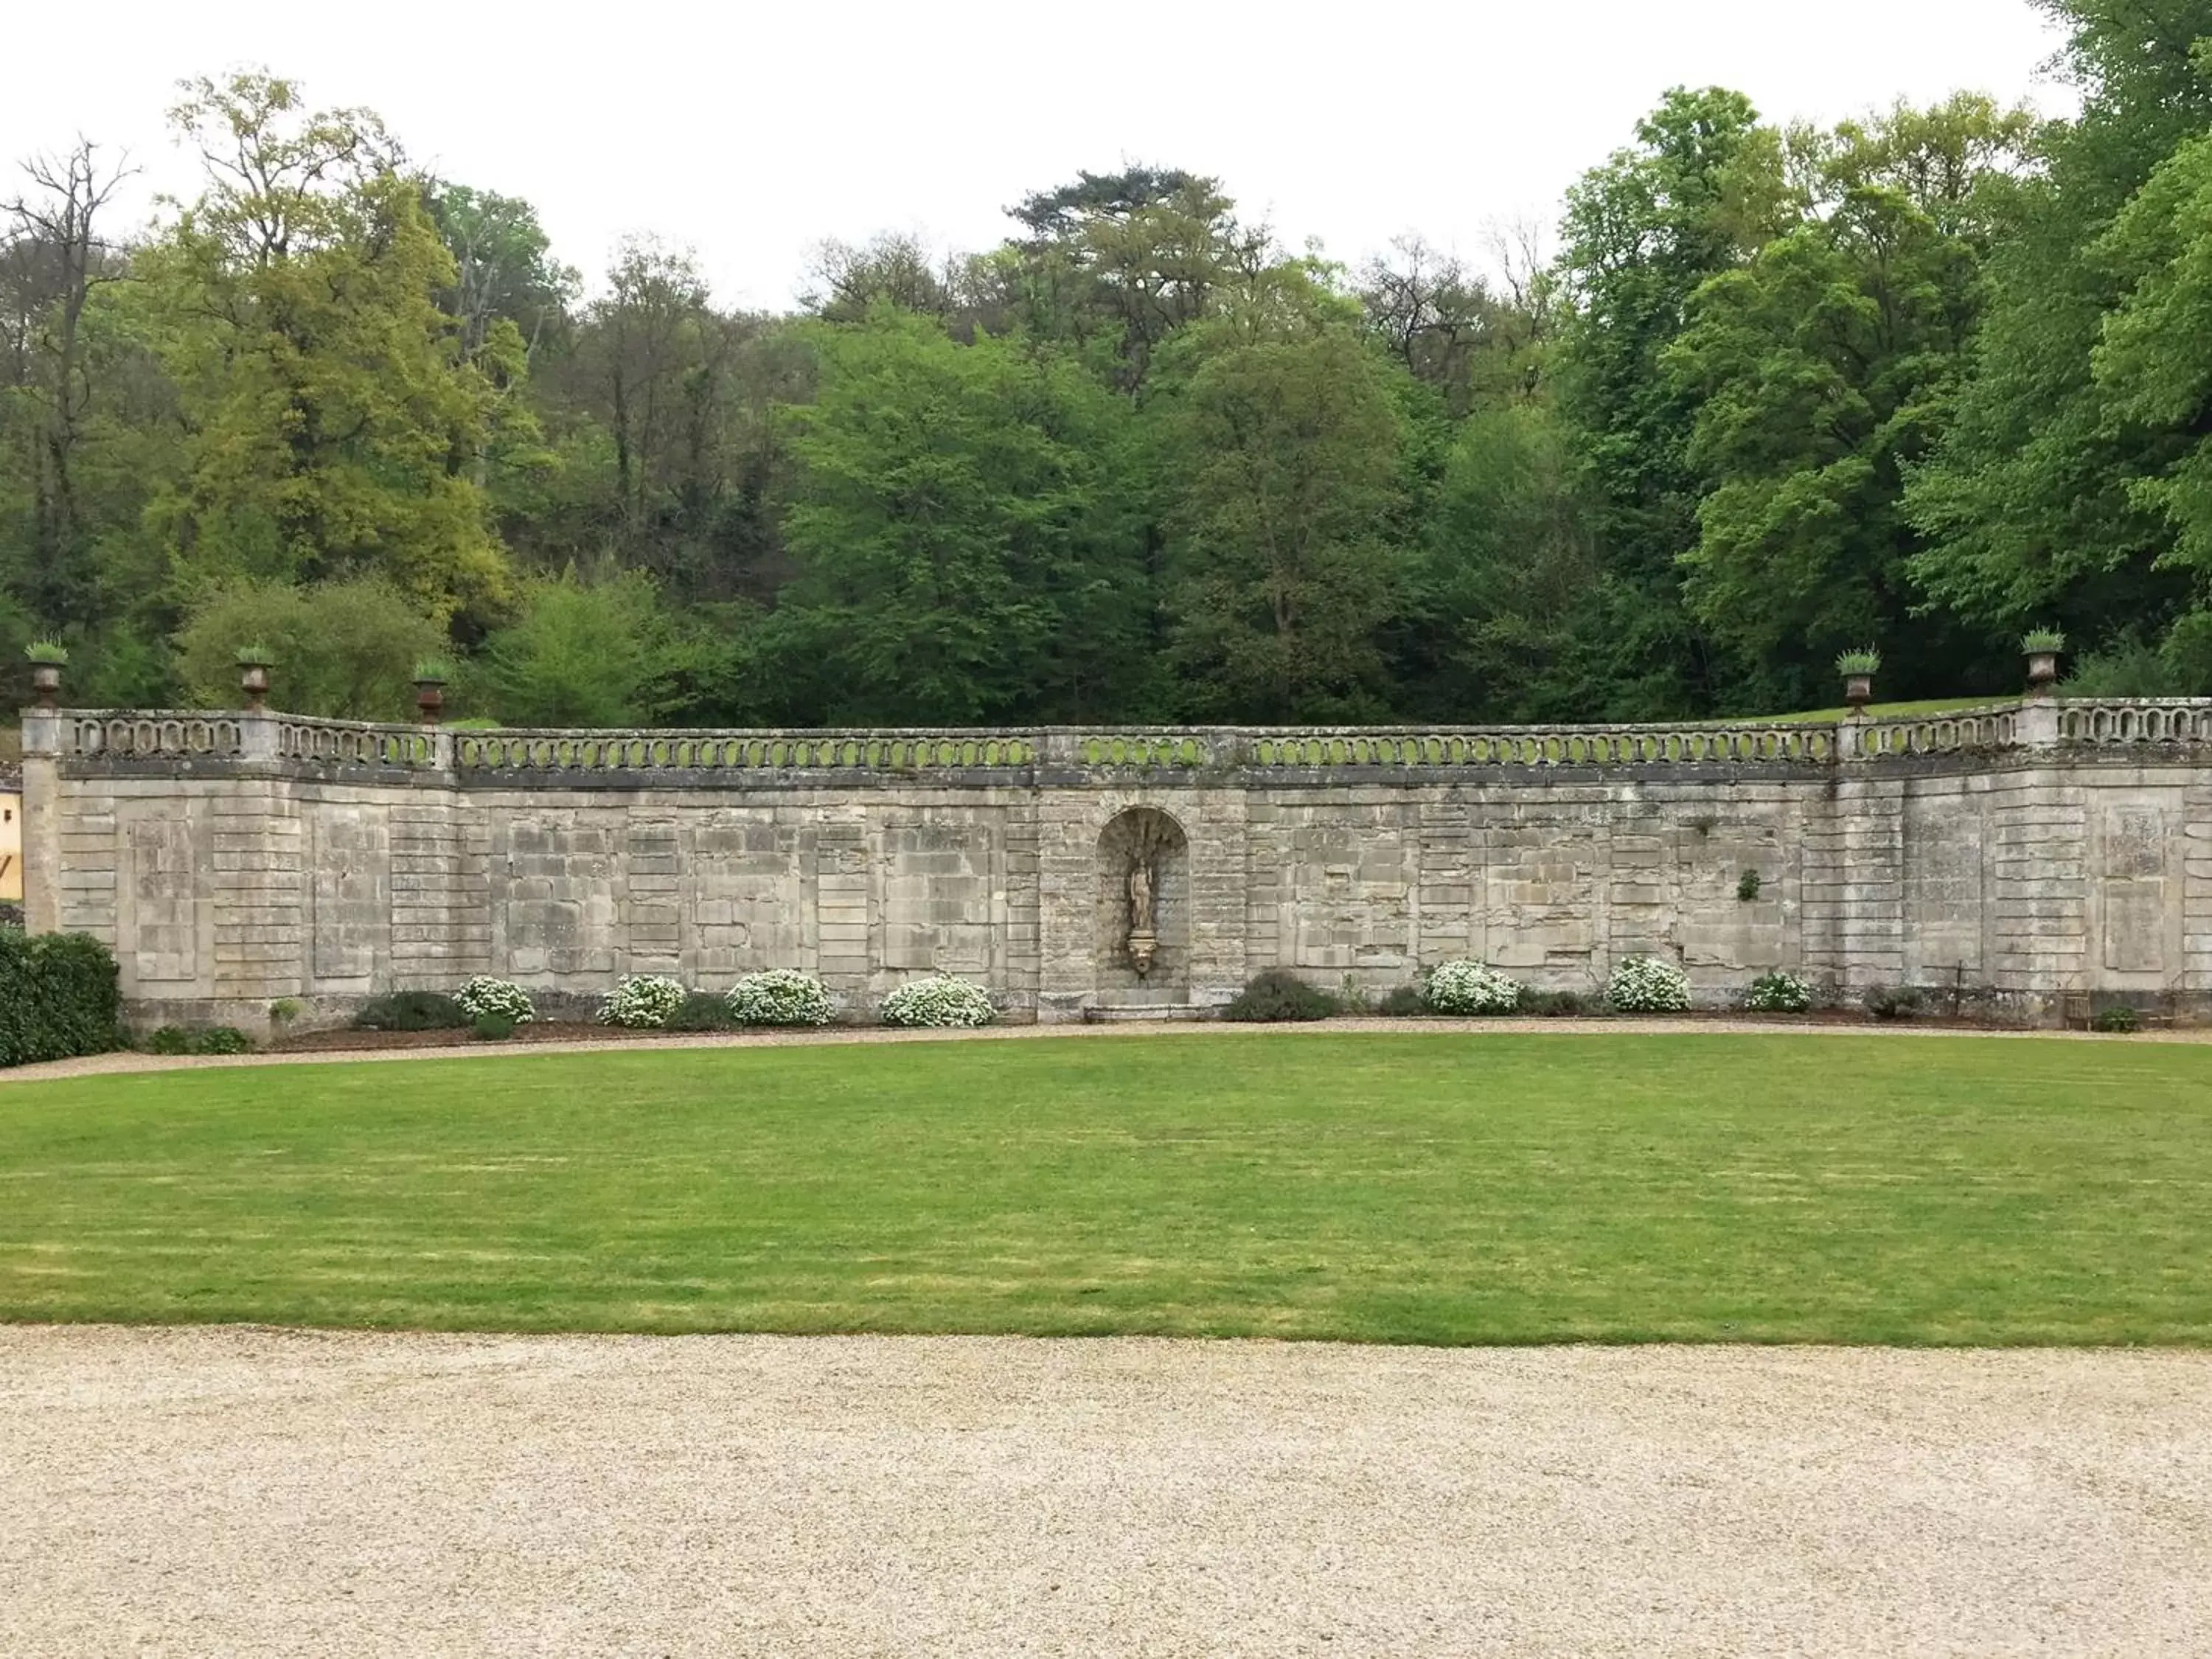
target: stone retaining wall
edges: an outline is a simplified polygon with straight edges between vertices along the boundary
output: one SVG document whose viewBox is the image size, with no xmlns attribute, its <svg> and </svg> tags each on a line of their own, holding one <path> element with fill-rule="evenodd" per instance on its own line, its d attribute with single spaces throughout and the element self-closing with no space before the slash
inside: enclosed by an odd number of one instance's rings
<svg viewBox="0 0 2212 1659">
<path fill-rule="evenodd" d="M 1450 957 L 1478 956 L 1546 988 L 1591 991 L 1624 956 L 1655 953 L 1682 963 L 1703 1000 L 1724 1004 L 1766 969 L 1802 969 L 1842 995 L 1904 982 L 2043 1020 L 2091 999 L 2193 1016 L 2212 1012 L 2212 703 L 2039 701 L 1936 719 L 1806 725 L 1302 732 L 473 732 L 247 714 L 34 710 L 24 721 L 29 923 L 94 933 L 116 947 L 133 1017 L 265 1025 L 271 1000 L 293 998 L 335 1019 L 374 993 L 497 973 L 544 989 L 596 994 L 623 972 L 665 972 L 711 988 L 770 965 L 817 971 L 856 1011 L 913 975 L 945 970 L 987 982 L 1016 1018 L 1215 1006 L 1265 967 L 1381 994 Z M 1139 811 L 1157 857 L 1158 960 L 1141 978 L 1126 952 L 1125 848 Z"/>
</svg>

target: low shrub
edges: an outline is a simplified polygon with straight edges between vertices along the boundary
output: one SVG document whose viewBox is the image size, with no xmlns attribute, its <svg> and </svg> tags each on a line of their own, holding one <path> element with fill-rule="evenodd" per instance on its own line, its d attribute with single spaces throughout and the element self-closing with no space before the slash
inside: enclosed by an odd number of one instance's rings
<svg viewBox="0 0 2212 1659">
<path fill-rule="evenodd" d="M 438 992 L 413 990 L 391 993 L 369 1001 L 356 1016 L 352 1023 L 356 1029 L 399 1031 L 465 1029 L 471 1023 L 471 1017 L 456 999 Z"/>
<path fill-rule="evenodd" d="M 2142 1024 L 2141 1017 L 2134 1008 L 2124 1006 L 2114 1006 L 2102 1010 L 2094 1016 L 2091 1023 L 2092 1030 L 2100 1033 L 2112 1035 L 2128 1035 L 2140 1032 Z"/>
<path fill-rule="evenodd" d="M 726 1001 L 731 1018 L 745 1025 L 775 1027 L 816 1027 L 828 1024 L 833 1017 L 833 1005 L 826 986 L 812 975 L 792 969 L 775 969 L 744 975 L 731 990 Z"/>
<path fill-rule="evenodd" d="M 723 1031 L 734 1028 L 736 1022 L 724 997 L 703 991 L 692 991 L 662 1024 L 661 1029 L 674 1031 L 696 1032 Z"/>
<path fill-rule="evenodd" d="M 1526 991 L 1522 982 L 1480 962 L 1462 959 L 1443 963 L 1429 975 L 1424 988 L 1428 1007 L 1442 1015 L 1491 1017 L 1510 1015 L 1519 1010 Z"/>
<path fill-rule="evenodd" d="M 1686 976 L 1678 966 L 1649 957 L 1633 957 L 1622 961 L 1613 972 L 1606 992 L 1607 1002 L 1619 1012 L 1636 1014 L 1677 1013 L 1689 1011 L 1692 1002 Z"/>
<path fill-rule="evenodd" d="M 1908 1020 L 1921 1013 L 1923 1004 L 1923 994 L 1912 987 L 1876 986 L 1867 991 L 1862 999 L 1863 1006 L 1873 1018 L 1887 1023 Z"/>
<path fill-rule="evenodd" d="M 933 976 L 900 986 L 885 998 L 879 1014 L 886 1025 L 915 1029 L 979 1028 L 992 1024 L 998 1013 L 987 991 L 968 981 L 950 976 Z"/>
<path fill-rule="evenodd" d="M 51 933 L 30 937 L 13 928 L 0 928 L 0 1067 L 112 1051 L 120 1044 L 120 1003 L 116 962 L 106 946 L 82 933 Z"/>
<path fill-rule="evenodd" d="M 1764 975 L 1753 981 L 1746 995 L 1745 1006 L 1749 1012 L 1768 1013 L 1803 1013 L 1811 1011 L 1815 997 L 1812 984 L 1803 978 L 1786 972 L 1774 972 Z"/>
<path fill-rule="evenodd" d="M 232 1027 L 188 1028 L 172 1025 L 158 1028 L 149 1036 L 144 1045 L 146 1051 L 158 1055 L 222 1055 L 251 1053 L 255 1045 L 245 1033 Z"/>
<path fill-rule="evenodd" d="M 1340 1012 L 1340 1004 L 1331 994 L 1308 984 L 1286 969 L 1270 969 L 1253 978 L 1237 998 L 1223 1009 L 1223 1018 L 1241 1023 L 1298 1023 L 1324 1020 Z"/>
<path fill-rule="evenodd" d="M 660 975 L 623 975 L 603 1002 L 598 1018 L 603 1023 L 631 1029 L 664 1029 L 687 1001 L 686 988 L 676 979 Z"/>
<path fill-rule="evenodd" d="M 1384 996 L 1377 1006 L 1377 1012 L 1385 1017 L 1410 1018 L 1427 1014 L 1429 1009 L 1423 988 L 1417 984 L 1395 988 Z"/>
<path fill-rule="evenodd" d="M 455 995 L 454 1000 L 473 1022 L 489 1015 L 504 1016 L 513 1025 L 531 1023 L 537 1016 L 531 994 L 518 983 L 487 975 L 478 975 L 469 980 Z"/>
<path fill-rule="evenodd" d="M 471 1026 L 477 1040 L 491 1042 L 504 1042 L 512 1038 L 520 1022 L 510 1012 L 488 1010 L 475 1015 Z"/>
<path fill-rule="evenodd" d="M 1559 1018 L 1583 1018 L 1602 1010 L 1594 1010 L 1585 995 L 1573 991 L 1532 992 L 1524 995 L 1522 1012 L 1536 1017 Z"/>
</svg>

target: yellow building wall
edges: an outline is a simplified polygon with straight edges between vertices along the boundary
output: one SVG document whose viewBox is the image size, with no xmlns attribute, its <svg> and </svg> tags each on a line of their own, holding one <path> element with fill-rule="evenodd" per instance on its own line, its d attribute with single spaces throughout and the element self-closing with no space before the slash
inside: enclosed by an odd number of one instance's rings
<svg viewBox="0 0 2212 1659">
<path fill-rule="evenodd" d="M 0 792 L 0 902 L 21 903 L 24 892 L 21 851 L 21 799 L 18 793 Z"/>
</svg>

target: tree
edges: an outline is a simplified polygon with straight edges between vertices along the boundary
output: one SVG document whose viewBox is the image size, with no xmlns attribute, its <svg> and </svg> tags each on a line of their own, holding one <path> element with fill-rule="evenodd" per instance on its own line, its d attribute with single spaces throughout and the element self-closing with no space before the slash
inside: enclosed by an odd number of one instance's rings
<svg viewBox="0 0 2212 1659">
<path fill-rule="evenodd" d="M 474 362 L 491 352 L 504 357 L 519 350 L 526 364 L 541 347 L 565 334 L 580 280 L 577 271 L 556 261 L 534 208 L 526 201 L 441 180 L 426 180 L 423 204 L 453 263 L 453 282 L 440 296 L 441 308 L 460 325 L 459 340 L 463 358 Z M 496 337 L 502 325 L 512 330 L 511 343 L 502 344 Z"/>
<path fill-rule="evenodd" d="M 1384 532 L 1397 504 L 1406 428 L 1382 360 L 1352 328 L 1337 324 L 1297 337 L 1242 341 L 1206 356 L 1180 390 L 1167 419 L 1177 451 L 1170 545 L 1176 656 L 1203 714 L 1256 720 L 1343 719 L 1385 708 L 1389 696 L 1382 632 L 1402 611 L 1406 573 L 1405 551 Z"/>
<path fill-rule="evenodd" d="M 2003 108 L 1983 94 L 1960 93 L 1924 110 L 1901 100 L 1883 115 L 1841 122 L 1829 133 L 1802 126 L 1791 129 L 1790 147 L 1811 210 L 1817 215 L 1868 189 L 1890 190 L 1926 216 L 1943 234 L 1967 238 L 1984 250 L 1996 227 L 1992 182 L 2027 177 L 2042 125 L 2032 108 Z"/>
<path fill-rule="evenodd" d="M 1265 229 L 1243 227 L 1217 180 L 1179 170 L 1138 167 L 1109 175 L 1082 172 L 1072 184 L 1030 195 L 1008 211 L 1030 233 L 995 269 L 1011 315 L 1030 333 L 1073 343 L 1096 370 L 1132 392 L 1143 387 L 1156 350 L 1176 332 L 1210 313 L 1218 290 L 1237 272 L 1267 263 L 1273 242 Z"/>
<path fill-rule="evenodd" d="M 1416 235 L 1395 239 L 1389 256 L 1372 258 L 1360 270 L 1358 293 L 1369 325 L 1410 374 L 1438 390 L 1454 416 L 1463 416 L 1477 406 L 1534 397 L 1540 383 L 1542 349 L 1553 333 L 1556 286 L 1546 267 L 1536 232 L 1525 228 L 1498 231 L 1492 241 L 1498 273 L 1496 280 L 1470 270 L 1456 257 L 1440 253 Z"/>
<path fill-rule="evenodd" d="M 814 405 L 790 412 L 800 475 L 785 530 L 797 574 L 774 620 L 793 684 L 830 719 L 926 724 L 1103 717 L 1143 673 L 1128 645 L 1146 599 L 1136 562 L 1135 524 L 1115 488 L 1116 461 L 1127 446 L 1127 407 L 1061 353 L 986 336 L 962 347 L 933 322 L 881 307 L 862 325 L 818 331 L 819 391 Z"/>
<path fill-rule="evenodd" d="M 1685 325 L 1692 296 L 1707 280 L 1742 263 L 1782 222 L 1784 190 L 1779 135 L 1760 126 L 1749 100 L 1731 91 L 1675 89 L 1638 128 L 1638 143 L 1587 175 L 1570 191 L 1560 267 L 1573 309 L 1555 360 L 1560 404 L 1589 477 L 1608 591 L 1601 634 L 1610 643 L 1614 706 L 1589 714 L 1680 712 L 1711 701 L 1717 690 L 1711 649 L 1682 605 L 1676 560 L 1697 544 L 1698 482 L 1687 456 L 1698 413 L 1693 391 L 1662 373 L 1662 357 Z"/>
<path fill-rule="evenodd" d="M 2111 319 L 2144 275 L 2146 218 L 2107 242 L 2122 212 L 2169 156 L 2212 124 L 2212 83 L 2198 42 L 2212 26 L 2201 0 L 2052 0 L 2048 8 L 2072 29 L 2064 59 L 2083 94 L 2080 117 L 2046 126 L 2036 148 L 2040 167 L 2004 188 L 1986 192 L 1996 236 L 1987 268 L 1991 296 L 1954 421 L 1906 494 L 1906 512 L 1929 544 L 1912 566 L 1929 603 L 1989 629 L 2010 630 L 2029 621 L 2057 623 L 2083 644 L 2144 630 L 2160 636 L 2194 602 L 2191 573 L 2170 561 L 2176 529 L 2158 489 L 2142 486 L 2166 473 L 2191 441 L 2185 425 L 2142 418 L 2150 409 L 2120 386 L 2134 376 L 2117 361 L 2100 380 L 2094 356 Z"/>
<path fill-rule="evenodd" d="M 2106 319 L 2092 358 L 2094 381 L 2112 422 L 2146 458 L 2145 471 L 2129 483 L 2130 504 L 2160 520 L 2166 541 L 2153 568 L 2187 581 L 2187 607 L 2174 617 L 2164 653 L 2175 690 L 2212 691 L 2212 364 L 2202 349 L 2182 349 L 2182 343 L 2212 339 L 2212 137 L 2186 141 L 2158 167 L 2092 250 L 2095 257 L 2122 277 L 2122 297 Z"/>
<path fill-rule="evenodd" d="M 437 305 L 457 276 L 394 146 L 374 117 L 360 111 L 305 112 L 295 85 L 262 74 L 240 74 L 222 83 L 193 82 L 173 115 L 179 131 L 199 147 L 208 186 L 143 257 L 144 276 L 161 291 L 163 358 L 183 405 L 189 434 L 182 475 L 154 507 L 179 565 L 196 580 L 301 580 L 356 573 L 379 574 L 434 611 L 499 602 L 507 580 L 504 552 L 492 535 L 474 461 L 486 442 L 496 389 L 459 351 L 456 325 Z"/>
<path fill-rule="evenodd" d="M 52 629 L 96 621 L 99 606 L 76 464 L 96 399 L 92 355 L 87 337 L 86 312 L 98 289 L 121 275 L 121 257 L 102 236 L 100 220 L 130 168 L 104 164 L 93 143 L 82 140 L 63 155 L 34 157 L 22 167 L 32 188 L 0 204 L 0 434 L 19 447 L 15 472 L 27 481 L 25 552 L 15 584 L 30 611 Z"/>
<path fill-rule="evenodd" d="M 645 239 L 623 245 L 609 274 L 606 292 L 580 316 L 572 349 L 536 378 L 556 464 L 523 489 L 501 492 L 517 544 L 544 569 L 607 554 L 651 574 L 671 605 L 769 600 L 789 574 L 778 520 L 793 468 L 773 412 L 780 404 L 803 404 L 811 395 L 812 357 L 798 328 L 786 320 L 718 310 L 692 258 Z"/>
<path fill-rule="evenodd" d="M 656 723 L 673 703 L 672 684 L 684 665 L 680 639 L 648 578 L 637 572 L 613 573 L 588 584 L 572 571 L 529 586 L 518 619 L 491 634 L 466 689 L 473 699 L 488 702 L 505 724 L 528 726 L 635 726 Z"/>
<path fill-rule="evenodd" d="M 1411 690 L 1430 718 L 1463 720 L 1480 715 L 1522 721 L 1573 720 L 1604 702 L 1608 688 L 1591 682 L 1588 657 L 1597 624 L 1591 609 L 1601 574 L 1590 503 L 1584 495 L 1573 449 L 1553 410 L 1542 403 L 1520 403 L 1477 411 L 1456 429 L 1414 575 L 1417 625 Z"/>
<path fill-rule="evenodd" d="M 817 249 L 812 269 L 813 287 L 801 299 L 805 308 L 829 321 L 861 323 L 879 304 L 920 314 L 949 319 L 957 308 L 953 285 L 918 237 L 884 233 L 859 248 L 831 239 Z"/>
<path fill-rule="evenodd" d="M 626 241 L 608 276 L 608 294 L 591 309 L 594 332 L 587 366 L 601 382 L 606 420 L 614 447 L 617 499 L 624 532 L 635 541 L 657 505 L 673 448 L 672 428 L 680 418 L 684 377 L 697 360 L 701 326 L 709 319 L 707 285 L 690 255 L 669 250 L 648 238 Z"/>
<path fill-rule="evenodd" d="M 1696 414 L 1686 461 L 1700 484 L 1698 544 L 1680 558 L 1692 614 L 1735 659 L 1750 706 L 1797 707 L 1826 696 L 1828 661 L 1855 641 L 1881 639 L 1891 678 L 1905 692 L 1954 690 L 1978 642 L 1944 618 L 1920 620 L 1908 567 L 1920 544 L 1900 512 L 1905 481 L 1942 430 L 1981 310 L 1983 243 L 1973 207 L 1980 179 L 2008 171 L 2023 149 L 2031 124 L 1980 99 L 1961 99 L 1933 112 L 1901 111 L 1873 124 L 1848 124 L 1835 135 L 1794 135 L 1813 161 L 1806 221 L 1702 286 L 1691 301 L 1689 325 L 1660 361 Z"/>
<path fill-rule="evenodd" d="M 383 578 L 368 575 L 303 587 L 243 580 L 209 590 L 194 604 L 177 638 L 179 677 L 196 707 L 236 708 L 240 695 L 236 653 L 249 647 L 266 648 L 276 662 L 272 702 L 290 712 L 335 718 L 390 720 L 410 717 L 413 700 L 411 684 L 416 665 L 445 651 L 446 632 L 408 597 Z"/>
</svg>

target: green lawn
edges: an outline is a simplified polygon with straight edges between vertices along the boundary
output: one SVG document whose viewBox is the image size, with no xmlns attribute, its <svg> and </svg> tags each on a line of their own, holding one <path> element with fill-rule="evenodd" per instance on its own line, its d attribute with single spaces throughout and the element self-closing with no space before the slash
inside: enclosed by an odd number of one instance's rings
<svg viewBox="0 0 2212 1659">
<path fill-rule="evenodd" d="M 1875 720 L 1913 719 L 1924 716 L 1953 714 L 2018 702 L 2024 693 L 2012 696 L 1961 696 L 1870 705 L 1865 713 Z M 1706 725 L 1827 724 L 1843 720 L 1852 713 L 1846 706 L 1774 715 L 1744 715 L 1700 722 Z"/>
<path fill-rule="evenodd" d="M 518 1329 L 1160 1333 L 1468 1343 L 1671 1339 L 1966 1344 L 2212 1341 L 2212 1048 L 1845 1036 L 1350 1035 L 1324 1031 L 945 1045 L 658 1051 L 198 1072 L 0 1086 L 0 1319 L 266 1322 L 317 1325 Z"/>
</svg>

